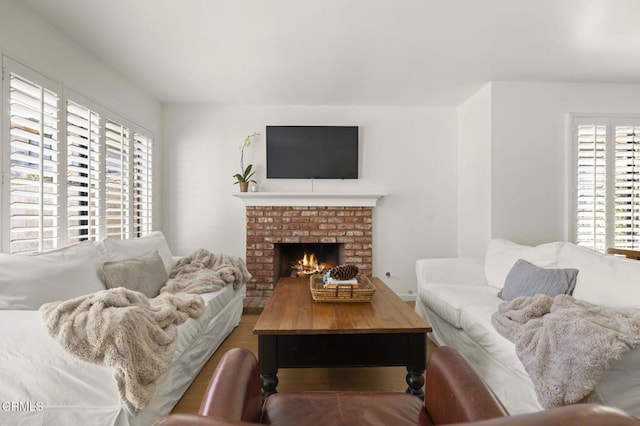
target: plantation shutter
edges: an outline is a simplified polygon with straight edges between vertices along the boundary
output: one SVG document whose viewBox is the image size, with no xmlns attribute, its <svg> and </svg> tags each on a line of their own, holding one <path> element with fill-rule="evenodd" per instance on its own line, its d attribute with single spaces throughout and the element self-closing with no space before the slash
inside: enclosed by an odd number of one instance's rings
<svg viewBox="0 0 640 426">
<path fill-rule="evenodd" d="M 577 152 L 575 200 L 576 204 L 576 244 L 602 251 L 606 249 L 607 181 L 607 158 L 606 154 L 607 136 L 607 126 L 600 124 L 578 124 L 576 129 L 577 145 Z"/>
<path fill-rule="evenodd" d="M 640 125 L 615 125 L 615 211 L 614 226 L 615 230 L 614 241 L 615 247 L 626 249 L 640 249 Z"/>
<path fill-rule="evenodd" d="M 620 117 L 574 117 L 574 135 L 576 151 L 575 212 L 575 232 L 574 239 L 577 244 L 604 252 L 609 247 L 628 249 L 640 249 L 640 119 Z"/>
<path fill-rule="evenodd" d="M 43 78 L 41 79 L 34 73 L 25 71 L 9 71 L 9 129 L 10 139 L 9 170 L 9 252 L 34 252 L 58 247 L 60 205 L 59 201 L 59 90 Z"/>
<path fill-rule="evenodd" d="M 130 238 L 130 216 L 131 212 L 130 175 L 130 129 L 112 120 L 106 120 L 105 126 L 106 186 L 106 227 L 107 237 L 115 239 L 125 239 Z"/>
<path fill-rule="evenodd" d="M 101 238 L 101 165 L 101 154 L 100 115 L 86 107 L 68 99 L 67 104 L 67 225 L 68 243 L 71 244 L 86 240 L 96 241 Z"/>
<path fill-rule="evenodd" d="M 134 230 L 135 236 L 142 236 L 151 232 L 152 228 L 152 139 L 145 136 L 135 131 L 134 135 L 133 182 L 134 199 Z"/>
<path fill-rule="evenodd" d="M 14 253 L 34 253 L 86 240 L 95 241 L 105 238 L 125 239 L 146 235 L 152 230 L 153 135 L 146 129 L 94 103 L 69 89 L 63 90 L 61 85 L 3 55 L 1 55 L 3 112 L 0 163 L 2 189 L 0 193 L 0 251 Z"/>
</svg>

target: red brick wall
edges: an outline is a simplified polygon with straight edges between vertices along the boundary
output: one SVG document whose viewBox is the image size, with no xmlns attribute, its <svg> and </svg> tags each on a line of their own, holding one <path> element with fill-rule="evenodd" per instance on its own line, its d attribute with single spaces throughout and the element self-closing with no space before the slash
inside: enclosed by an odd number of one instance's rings
<svg viewBox="0 0 640 426">
<path fill-rule="evenodd" d="M 277 280 L 274 263 L 275 243 L 344 243 L 344 262 L 357 265 L 362 274 L 372 275 L 372 207 L 310 207 L 246 206 L 247 222 L 247 243 L 246 256 L 247 266 L 253 278 L 247 285 L 247 297 L 269 297 Z"/>
</svg>

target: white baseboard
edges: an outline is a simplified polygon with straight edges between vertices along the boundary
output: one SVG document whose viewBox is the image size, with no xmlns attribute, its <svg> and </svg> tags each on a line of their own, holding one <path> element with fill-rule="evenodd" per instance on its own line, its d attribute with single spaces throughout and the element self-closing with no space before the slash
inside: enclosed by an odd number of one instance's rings
<svg viewBox="0 0 640 426">
<path fill-rule="evenodd" d="M 411 294 L 405 293 L 407 294 L 398 294 L 399 297 L 404 301 L 414 301 L 416 300 L 416 296 L 415 294 Z"/>
</svg>

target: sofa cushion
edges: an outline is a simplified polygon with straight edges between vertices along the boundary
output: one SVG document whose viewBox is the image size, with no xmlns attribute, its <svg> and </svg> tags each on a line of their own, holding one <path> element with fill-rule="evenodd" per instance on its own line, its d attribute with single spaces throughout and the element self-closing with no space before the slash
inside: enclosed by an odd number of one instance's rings
<svg viewBox="0 0 640 426">
<path fill-rule="evenodd" d="M 106 289 L 100 278 L 98 272 L 100 261 L 100 255 L 93 242 L 84 242 L 77 244 L 33 255 L 13 254 L 0 253 L 0 309 L 37 309 L 44 303 L 74 298 Z"/>
<path fill-rule="evenodd" d="M 564 268 L 575 268 L 579 271 L 573 296 L 584 301 L 608 307 L 617 308 L 631 307 L 640 308 L 640 261 L 605 255 L 590 249 L 570 244 L 564 244 L 558 255 L 558 266 Z"/>
<path fill-rule="evenodd" d="M 501 239 L 495 239 L 490 241 L 485 258 L 485 274 L 488 285 L 495 288 L 499 289 L 503 288 L 507 274 L 518 259 L 523 259 L 537 266 L 545 268 L 555 268 L 557 264 L 557 254 L 564 243 L 560 242 L 553 242 L 533 247 L 517 244 L 507 240 Z"/>
<path fill-rule="evenodd" d="M 578 273 L 578 269 L 568 268 L 563 269 L 555 268 L 542 268 L 534 265 L 522 259 L 518 259 L 507 275 L 504 287 L 497 295 L 504 300 L 510 301 L 518 297 L 527 296 L 534 296 L 538 294 L 542 294 L 554 297 L 560 294 L 572 294 L 574 289 Z"/>
<path fill-rule="evenodd" d="M 432 424 L 423 407 L 423 403 L 420 399 L 405 393 L 374 393 L 318 391 L 314 392 L 282 393 L 273 394 L 264 401 L 262 423 L 268 424 L 310 426 L 340 424 L 348 425 L 367 424 L 394 425 L 428 425 Z"/>
<path fill-rule="evenodd" d="M 471 339 L 477 345 L 493 359 L 500 360 L 500 368 L 508 370 L 510 374 L 518 376 L 520 381 L 531 382 L 515 352 L 515 345 L 496 331 L 491 320 L 493 314 L 498 311 L 498 306 L 505 302 L 498 297 L 495 288 L 485 286 L 476 288 L 469 286 L 462 287 L 454 285 L 438 284 L 429 289 L 431 296 L 429 306 L 439 317 L 443 312 L 449 316 L 441 318 L 450 324 L 462 330 L 467 335 L 466 339 Z M 485 354 L 476 354 L 471 357 L 480 360 L 486 360 Z M 447 288 L 456 288 L 458 292 L 448 292 Z M 449 345 L 453 343 L 447 341 L 441 343 Z M 456 318 L 451 314 L 457 314 Z M 455 323 L 450 319 L 456 319 Z M 445 310 L 448 306 L 449 310 Z"/>
<path fill-rule="evenodd" d="M 146 236 L 139 238 L 124 240 L 105 239 L 99 242 L 97 246 L 103 261 L 115 261 L 122 260 L 143 255 L 154 251 L 158 252 L 164 263 L 167 274 L 169 274 L 173 266 L 173 256 L 162 232 L 158 231 L 154 231 Z"/>
<path fill-rule="evenodd" d="M 489 354 L 492 359 L 499 360 L 501 368 L 509 370 L 511 374 L 518 375 L 520 380 L 530 381 L 522 363 L 517 356 L 515 352 L 515 345 L 510 341 L 498 333 L 494 327 L 491 319 L 493 315 L 498 309 L 498 305 L 505 302 L 496 296 L 494 296 L 494 300 L 467 306 L 462 312 L 460 321 L 465 333 L 478 345 Z"/>
<path fill-rule="evenodd" d="M 160 293 L 160 288 L 166 283 L 168 276 L 162 260 L 157 251 L 143 255 L 118 261 L 108 261 L 103 263 L 100 269 L 102 277 L 107 288 L 113 288 L 124 287 L 128 289 L 140 292 L 150 298 L 156 297 Z"/>
<path fill-rule="evenodd" d="M 461 321 L 461 312 L 471 304 L 480 304 L 487 303 L 494 304 L 501 301 L 497 296 L 495 288 L 484 285 L 475 286 L 469 285 L 429 284 L 424 284 L 418 287 L 419 296 L 422 302 L 443 319 L 458 328 L 462 328 Z"/>
</svg>

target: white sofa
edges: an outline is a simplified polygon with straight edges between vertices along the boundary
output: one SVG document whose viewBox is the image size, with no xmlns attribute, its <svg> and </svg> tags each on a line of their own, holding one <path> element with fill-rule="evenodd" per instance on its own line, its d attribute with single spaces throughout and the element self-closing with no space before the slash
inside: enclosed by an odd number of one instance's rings
<svg viewBox="0 0 640 426">
<path fill-rule="evenodd" d="M 415 309 L 418 314 L 429 321 L 433 328 L 432 339 L 439 345 L 450 345 L 459 349 L 492 389 L 511 414 L 543 410 L 537 399 L 533 384 L 516 354 L 515 345 L 498 333 L 492 325 L 491 318 L 503 301 L 498 295 L 508 273 L 519 258 L 544 268 L 570 268 L 579 269 L 573 295 L 577 299 L 613 308 L 640 307 L 640 261 L 605 255 L 570 243 L 556 242 L 533 247 L 516 244 L 506 240 L 491 240 L 484 258 L 457 258 L 421 259 L 416 262 L 418 293 Z M 593 394 L 596 401 L 621 408 L 640 417 L 640 350 L 629 351 L 603 375 Z"/>
<path fill-rule="evenodd" d="M 162 261 L 156 261 L 157 267 L 169 271 L 178 257 L 173 256 L 161 232 L 155 232 L 144 238 L 123 241 L 106 240 L 97 244 L 86 242 L 36 255 L 20 255 L 0 254 L 0 377 L 0 424 L 27 425 L 39 424 L 78 425 L 151 425 L 158 416 L 168 414 L 212 354 L 233 329 L 239 324 L 246 290 L 244 286 L 236 290 L 230 285 L 218 291 L 200 294 L 204 301 L 204 313 L 196 319 L 191 318 L 179 325 L 175 352 L 169 368 L 158 381 L 154 396 L 144 409 L 135 413 L 128 412 L 120 399 L 113 371 L 110 367 L 87 363 L 74 357 L 47 333 L 38 308 L 43 303 L 74 298 L 106 289 L 98 273 L 101 262 L 128 259 L 157 251 Z"/>
</svg>

